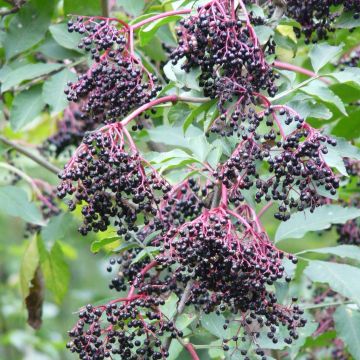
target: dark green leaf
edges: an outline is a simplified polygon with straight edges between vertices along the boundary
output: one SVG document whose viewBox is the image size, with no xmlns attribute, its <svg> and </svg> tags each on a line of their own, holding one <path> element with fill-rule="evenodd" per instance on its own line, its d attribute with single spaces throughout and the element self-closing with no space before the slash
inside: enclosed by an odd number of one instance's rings
<svg viewBox="0 0 360 360">
<path fill-rule="evenodd" d="M 16 132 L 22 129 L 26 125 L 36 118 L 41 112 L 45 105 L 42 95 L 42 89 L 41 85 L 36 85 L 27 90 L 20 93 L 15 97 L 12 106 L 10 113 L 10 124 L 12 129 Z"/>
<path fill-rule="evenodd" d="M 315 261 L 309 261 L 309 265 L 304 269 L 304 274 L 310 278 L 313 282 L 326 283 L 335 291 L 359 304 L 360 304 L 360 283 L 358 280 L 360 277 L 360 269 L 356 267 L 344 264 L 341 264 L 330 262 L 314 260 Z"/>
<path fill-rule="evenodd" d="M 73 1 L 75 0 L 64 0 L 64 11 L 65 15 L 91 15 L 89 16 L 101 15 L 101 2 L 98 0 L 88 0 L 84 1 L 80 0 Z"/>
<path fill-rule="evenodd" d="M 29 0 L 21 8 L 19 12 L 14 16 L 10 22 L 8 31 L 6 33 L 4 41 L 4 47 L 6 50 L 6 57 L 9 59 L 32 47 L 41 40 L 42 40 L 49 26 L 54 7 L 54 0 Z"/>
<path fill-rule="evenodd" d="M 28 222 L 37 225 L 44 226 L 45 223 L 39 210 L 33 203 L 29 201 L 26 192 L 20 188 L 15 186 L 4 186 L 0 188 L 0 211 L 5 214 L 10 216 L 19 217 Z"/>
<path fill-rule="evenodd" d="M 41 267 L 44 275 L 46 286 L 52 293 L 56 302 L 61 303 L 63 299 L 66 294 L 70 280 L 70 273 L 69 268 L 65 260 L 63 252 L 59 243 L 55 242 L 49 253 L 45 248 L 42 242 L 38 243 L 40 253 Z"/>
<path fill-rule="evenodd" d="M 121 6 L 125 12 L 133 16 L 139 16 L 142 12 L 145 5 L 145 0 L 135 0 L 137 1 L 131 0 L 117 0 L 116 2 L 118 6 Z"/>
<path fill-rule="evenodd" d="M 59 23 L 61 24 L 54 24 L 49 27 L 50 33 L 57 43 L 63 47 L 68 49 L 80 51 L 79 47 L 78 49 L 78 44 L 79 44 L 82 36 L 80 34 L 76 33 L 69 33 L 67 29 L 67 24 L 63 23 Z"/>
<path fill-rule="evenodd" d="M 343 137 L 349 140 L 360 137 L 360 128 L 359 123 L 360 113 L 360 109 L 357 110 L 352 112 L 350 112 L 348 117 L 342 117 L 332 130 L 332 134 L 333 134 L 337 136 Z"/>
<path fill-rule="evenodd" d="M 275 237 L 275 241 L 292 238 L 302 238 L 308 231 L 317 231 L 327 229 L 333 224 L 342 224 L 350 220 L 360 216 L 360 209 L 348 207 L 343 207 L 339 205 L 326 205 L 315 209 L 314 213 L 310 213 L 310 209 L 306 209 L 305 211 L 294 213 L 288 221 L 281 223 L 277 230 Z"/>
<path fill-rule="evenodd" d="M 337 332 L 338 337 L 343 340 L 347 348 L 351 354 L 355 359 L 360 359 L 360 312 L 351 308 L 347 306 L 339 306 L 336 310 L 333 316 L 335 323 L 335 328 Z"/>
<path fill-rule="evenodd" d="M 323 67 L 328 63 L 335 60 L 336 56 L 340 54 L 342 50 L 343 46 L 344 45 L 336 46 L 332 46 L 326 43 L 320 43 L 314 45 L 309 54 L 312 65 L 316 73 Z"/>
<path fill-rule="evenodd" d="M 3 78 L 1 87 L 1 91 L 4 92 L 9 90 L 15 86 L 20 84 L 24 81 L 34 79 L 43 75 L 45 75 L 57 70 L 58 70 L 64 66 L 60 64 L 46 64 L 39 63 L 35 64 L 28 64 L 24 66 L 18 68 L 12 71 L 7 73 Z"/>
<path fill-rule="evenodd" d="M 354 18 L 354 13 L 352 12 L 344 12 L 336 19 L 335 26 L 337 28 L 352 29 L 360 26 L 360 20 L 359 18 L 357 19 Z"/>
<path fill-rule="evenodd" d="M 274 35 L 274 31 L 271 27 L 264 25 L 258 25 L 253 27 L 257 36 L 261 45 L 265 45 L 270 38 L 270 37 Z"/>
<path fill-rule="evenodd" d="M 337 245 L 339 246 L 332 247 L 328 247 L 316 249 L 311 249 L 305 250 L 299 253 L 297 253 L 297 255 L 309 253 L 314 253 L 325 254 L 334 255 L 342 258 L 346 258 L 353 259 L 357 261 L 360 261 L 360 249 L 358 246 L 352 245 Z"/>
<path fill-rule="evenodd" d="M 141 46 L 143 46 L 149 43 L 153 38 L 160 27 L 171 22 L 175 22 L 183 17 L 176 15 L 173 16 L 168 16 L 158 20 L 154 21 L 149 24 L 142 27 L 141 28 L 139 32 L 139 37 Z"/>
<path fill-rule="evenodd" d="M 344 105 L 341 99 L 324 84 L 318 80 L 314 80 L 309 84 L 299 89 L 302 91 L 316 98 L 317 99 L 326 103 L 335 105 L 344 115 L 347 115 L 347 113 Z"/>
<path fill-rule="evenodd" d="M 38 248 L 37 239 L 35 235 L 28 243 L 22 258 L 20 269 L 20 282 L 21 294 L 24 301 L 26 299 L 30 292 L 31 281 L 35 274 L 37 268 L 39 264 L 39 260 L 40 258 Z"/>
<path fill-rule="evenodd" d="M 111 244 L 117 243 L 121 238 L 119 237 L 112 237 L 110 238 L 106 238 L 99 240 L 94 241 L 91 245 L 91 251 L 94 253 L 96 253 L 105 248 Z"/>
<path fill-rule="evenodd" d="M 67 97 L 64 92 L 66 86 L 69 81 L 74 81 L 78 78 L 75 73 L 65 68 L 60 72 L 56 74 L 47 80 L 45 82 L 43 86 L 43 94 L 42 92 L 44 102 L 50 105 L 52 111 L 57 113 L 62 111 L 68 106 L 68 102 Z"/>
</svg>

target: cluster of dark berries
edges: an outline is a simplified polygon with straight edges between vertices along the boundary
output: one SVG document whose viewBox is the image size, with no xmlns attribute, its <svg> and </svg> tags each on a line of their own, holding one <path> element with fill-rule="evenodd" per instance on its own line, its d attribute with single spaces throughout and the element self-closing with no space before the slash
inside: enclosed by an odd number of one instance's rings
<svg viewBox="0 0 360 360">
<path fill-rule="evenodd" d="M 157 83 L 157 77 L 150 74 L 133 53 L 127 40 L 128 34 L 127 27 L 119 29 L 113 25 L 110 19 L 102 20 L 95 18 L 79 17 L 76 22 L 69 22 L 69 31 L 74 31 L 85 35 L 79 47 L 91 52 L 95 63 L 85 74 L 80 75 L 78 81 L 74 83 L 70 83 L 65 91 L 69 101 L 81 103 L 81 111 L 87 116 L 92 118 L 94 122 L 99 123 L 103 122 L 108 123 L 114 122 L 121 116 L 126 114 L 135 108 L 149 102 L 161 88 Z"/>
<path fill-rule="evenodd" d="M 360 46 L 357 46 L 340 58 L 339 65 L 353 67 L 358 67 L 360 64 Z"/>
<path fill-rule="evenodd" d="M 93 121 L 95 120 L 87 117 L 81 113 L 77 104 L 72 104 L 64 110 L 63 119 L 57 123 L 57 129 L 56 133 L 48 138 L 41 147 L 41 151 L 45 153 L 57 157 L 71 147 L 77 147 L 81 143 L 86 131 L 93 131 L 99 124 Z"/>
<path fill-rule="evenodd" d="M 84 223 L 79 230 L 84 236 L 90 231 L 105 231 L 113 219 L 119 235 L 125 235 L 129 231 L 137 232 L 138 228 L 135 224 L 139 213 L 157 215 L 157 207 L 160 202 L 161 194 L 167 193 L 171 188 L 149 165 L 147 173 L 144 167 L 145 161 L 139 154 L 128 132 L 119 122 L 107 126 L 96 132 L 87 134 L 82 143 L 59 176 L 62 181 L 58 188 L 58 197 L 63 198 L 66 194 L 73 195 L 73 199 L 69 203 L 70 210 L 74 210 L 78 204 L 81 204 Z"/>
<path fill-rule="evenodd" d="M 80 359 L 87 360 L 97 360 L 117 358 L 125 360 L 138 360 L 143 359 L 156 360 L 165 359 L 170 355 L 164 344 L 164 337 L 171 337 L 173 338 L 182 336 L 182 332 L 176 329 L 173 322 L 165 317 L 159 309 L 159 305 L 164 305 L 164 300 L 144 295 L 136 295 L 131 298 L 118 299 L 115 303 L 110 303 L 106 305 L 94 307 L 89 305 L 79 312 L 79 319 L 76 325 L 69 333 L 71 340 L 67 345 L 71 352 L 76 353 Z"/>
<path fill-rule="evenodd" d="M 306 44 L 311 41 L 315 42 L 319 40 L 328 39 L 328 34 L 335 31 L 334 22 L 341 13 L 341 5 L 345 11 L 352 13 L 355 18 L 359 18 L 360 8 L 360 3 L 356 0 L 328 0 L 324 1 L 314 0 L 309 0 L 305 1 L 299 0 L 288 0 L 286 3 L 286 15 L 300 23 L 301 29 L 294 26 L 294 31 L 297 37 L 299 37 L 304 34 Z"/>
<path fill-rule="evenodd" d="M 348 220 L 345 224 L 340 224 L 336 225 L 336 229 L 338 236 L 338 243 L 346 245 L 360 245 L 360 224 L 358 219 Z M 353 199 L 350 203 L 350 205 L 358 208 L 360 207 L 360 203 L 359 199 Z"/>
<path fill-rule="evenodd" d="M 280 335 L 276 333 L 276 328 L 281 324 L 286 324 L 290 335 L 285 339 L 289 344 L 298 337 L 297 328 L 305 325 L 306 321 L 301 318 L 302 311 L 296 306 L 283 307 L 278 303 L 275 295 L 267 289 L 267 285 L 271 285 L 284 277 L 286 281 L 291 281 L 290 277 L 285 276 L 282 261 L 284 254 L 273 246 L 265 233 L 260 229 L 260 225 L 245 215 L 248 209 L 236 213 L 223 207 L 204 211 L 200 217 L 177 228 L 171 229 L 163 238 L 162 252 L 155 258 L 159 264 L 173 266 L 173 275 L 179 281 L 193 282 L 187 304 L 192 304 L 202 309 L 206 313 L 229 310 L 234 314 L 242 314 L 241 327 L 245 330 L 244 337 L 251 341 L 257 329 L 271 328 L 268 336 L 276 344 Z M 290 254 L 289 258 L 296 264 L 297 259 Z M 253 331 L 249 332 L 250 327 Z"/>
<path fill-rule="evenodd" d="M 170 56 L 174 65 L 183 60 L 182 68 L 186 71 L 199 66 L 201 70 L 199 85 L 203 88 L 205 96 L 219 99 L 219 109 L 223 114 L 229 107 L 234 114 L 233 120 L 240 117 L 251 100 L 252 95 L 262 90 L 266 90 L 272 96 L 278 91 L 274 82 L 277 76 L 269 64 L 265 61 L 264 50 L 260 44 L 251 25 L 247 23 L 243 23 L 239 18 L 233 1 L 228 0 L 220 2 L 212 1 L 197 9 L 197 14 L 181 21 L 177 33 L 179 39 L 177 47 Z M 267 45 L 267 53 L 274 53 L 275 44 L 271 39 Z M 228 104 L 236 99 L 236 105 L 228 106 Z"/>
<path fill-rule="evenodd" d="M 332 195 L 336 194 L 336 190 L 339 186 L 339 180 L 324 160 L 323 155 L 328 152 L 327 145 L 336 146 L 336 141 L 321 134 L 305 124 L 302 129 L 297 130 L 282 140 L 276 141 L 276 133 L 266 135 L 266 141 L 261 143 L 255 141 L 253 137 L 248 138 L 240 143 L 228 161 L 221 166 L 214 174 L 227 188 L 229 192 L 229 199 L 236 204 L 244 200 L 240 190 L 249 189 L 254 186 L 258 189 L 254 197 L 257 202 L 274 200 L 280 202 L 279 211 L 274 216 L 280 220 L 288 220 L 290 216 L 290 210 L 295 207 L 299 212 L 309 207 L 312 211 L 321 204 L 321 197 L 317 188 L 322 187 Z M 274 174 L 267 179 L 261 179 L 257 166 L 258 160 L 265 160 L 269 166 L 269 172 Z"/>
</svg>

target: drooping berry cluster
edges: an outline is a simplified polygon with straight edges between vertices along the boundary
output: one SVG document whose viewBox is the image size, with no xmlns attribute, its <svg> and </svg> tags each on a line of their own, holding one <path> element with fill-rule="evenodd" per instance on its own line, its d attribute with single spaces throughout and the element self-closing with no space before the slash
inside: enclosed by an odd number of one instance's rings
<svg viewBox="0 0 360 360">
<path fill-rule="evenodd" d="M 182 332 L 176 329 L 173 322 L 167 318 L 159 309 L 159 305 L 164 305 L 164 300 L 144 295 L 137 295 L 129 299 L 123 298 L 121 305 L 119 298 L 116 303 L 112 303 L 102 306 L 97 306 L 87 305 L 79 314 L 79 319 L 76 325 L 69 333 L 71 340 L 66 346 L 74 353 L 77 353 L 80 359 L 86 359 L 99 360 L 114 357 L 125 360 L 138 360 L 143 359 L 156 360 L 165 359 L 170 355 L 164 344 L 164 338 L 169 336 L 174 338 L 182 336 Z"/>
<path fill-rule="evenodd" d="M 105 231 L 113 219 L 118 229 L 118 235 L 124 235 L 129 230 L 137 231 L 136 220 L 139 213 L 156 215 L 158 202 L 160 202 L 161 194 L 169 191 L 171 187 L 149 166 L 147 174 L 144 167 L 145 161 L 138 152 L 128 132 L 119 122 L 103 128 L 97 132 L 86 134 L 83 143 L 77 150 L 66 166 L 64 170 L 59 176 L 62 181 L 58 188 L 58 197 L 63 198 L 66 194 L 73 195 L 73 199 L 69 203 L 70 210 L 74 210 L 79 203 L 85 202 L 87 204 L 82 206 L 82 214 L 84 218 L 84 223 L 79 232 L 85 235 L 90 231 Z"/>
<path fill-rule="evenodd" d="M 234 1 L 227 0 L 225 1 L 211 1 L 198 9 L 196 14 L 180 22 L 180 26 L 177 32 L 179 39 L 178 46 L 171 55 L 172 63 L 176 64 L 185 58 L 182 68 L 186 71 L 199 66 L 201 70 L 199 85 L 203 87 L 205 96 L 219 99 L 219 108 L 222 114 L 227 113 L 226 117 L 233 115 L 232 119 L 237 121 L 240 116 L 246 116 L 248 105 L 254 102 L 253 94 L 265 89 L 272 96 L 278 91 L 274 82 L 276 75 L 264 58 L 264 50 L 260 44 L 249 21 L 243 24 L 238 15 L 239 10 L 234 8 Z M 267 51 L 271 54 L 274 50 L 274 43 L 270 40 Z M 228 106 L 231 101 L 236 101 L 232 106 Z M 233 129 L 229 128 L 227 132 L 231 134 Z M 215 125 L 214 130 L 221 132 Z"/>
<path fill-rule="evenodd" d="M 99 124 L 94 121 L 94 119 L 86 117 L 85 115 L 81 113 L 77 104 L 72 104 L 64 110 L 63 119 L 57 123 L 57 132 L 46 140 L 42 146 L 41 149 L 44 153 L 53 155 L 57 157 L 72 146 L 76 147 L 79 146 L 84 136 L 86 131 L 93 131 Z"/>
<path fill-rule="evenodd" d="M 295 35 L 299 37 L 304 34 L 306 42 L 328 39 L 328 33 L 335 31 L 334 22 L 341 13 L 341 6 L 343 6 L 344 10 L 353 14 L 355 18 L 359 18 L 360 6 L 358 0 L 325 0 L 327 1 L 311 0 L 304 1 L 300 0 L 288 0 L 286 3 L 286 15 L 295 20 L 302 26 L 301 29 L 294 27 Z"/>
<path fill-rule="evenodd" d="M 321 199 L 318 188 L 323 186 L 331 195 L 335 194 L 339 184 L 338 178 L 324 160 L 323 155 L 328 152 L 327 145 L 336 146 L 336 141 L 321 134 L 305 124 L 302 129 L 297 130 L 282 140 L 276 141 L 276 133 L 266 135 L 266 142 L 260 143 L 255 141 L 252 136 L 241 142 L 227 162 L 221 166 L 220 170 L 215 172 L 214 176 L 220 180 L 229 189 L 231 201 L 237 203 L 244 200 L 240 190 L 249 189 L 254 186 L 258 189 L 255 195 L 255 201 L 260 202 L 263 198 L 267 201 L 273 200 L 280 201 L 279 212 L 274 215 L 278 220 L 287 220 L 290 216 L 290 210 L 295 207 L 299 211 L 309 208 L 313 210 L 320 205 Z M 267 179 L 260 178 L 259 170 L 257 164 L 258 160 L 265 160 L 269 166 L 269 172 L 274 174 Z"/>
<path fill-rule="evenodd" d="M 359 219 L 348 220 L 345 224 L 340 224 L 336 225 L 336 231 L 338 235 L 338 243 L 346 245 L 360 245 L 360 226 Z M 358 208 L 360 207 L 360 198 L 355 198 L 350 201 L 350 206 Z"/>
<path fill-rule="evenodd" d="M 114 122 L 121 116 L 126 114 L 133 109 L 151 100 L 161 88 L 157 84 L 157 77 L 149 73 L 132 51 L 127 27 L 117 28 L 113 23 L 112 19 L 100 20 L 96 18 L 78 17 L 75 23 L 70 20 L 69 25 L 69 31 L 86 34 L 79 46 L 92 54 L 95 64 L 84 74 L 80 75 L 78 81 L 70 84 L 65 91 L 69 101 L 81 103 L 81 110 L 86 116 L 91 117 L 96 123 L 107 122 Z"/>
<path fill-rule="evenodd" d="M 275 295 L 267 289 L 266 285 L 272 285 L 284 276 L 284 269 L 282 262 L 284 254 L 274 247 L 257 222 L 245 219 L 246 214 L 250 211 L 248 207 L 244 207 L 242 211 L 234 212 L 223 207 L 203 211 L 202 215 L 190 222 L 184 224 L 178 228 L 171 229 L 163 238 L 163 251 L 156 258 L 157 262 L 164 265 L 173 265 L 174 276 L 180 281 L 193 281 L 187 304 L 192 304 L 203 309 L 207 313 L 215 311 L 228 309 L 233 313 L 242 315 L 241 326 L 246 330 L 252 323 L 254 329 L 272 326 L 276 327 L 281 323 L 286 323 L 289 331 L 288 343 L 297 337 L 296 328 L 303 326 L 306 322 L 300 318 L 301 312 L 297 307 L 283 307 L 278 303 Z M 275 344 L 278 339 L 274 330 L 269 336 Z M 298 260 L 290 256 L 294 263 Z M 250 338 L 253 334 L 247 333 Z M 286 281 L 291 281 L 287 276 Z"/>
</svg>

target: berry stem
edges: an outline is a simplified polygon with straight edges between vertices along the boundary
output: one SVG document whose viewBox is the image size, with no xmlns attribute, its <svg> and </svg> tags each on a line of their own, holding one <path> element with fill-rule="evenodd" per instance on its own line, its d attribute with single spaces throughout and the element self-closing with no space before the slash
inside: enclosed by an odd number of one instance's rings
<svg viewBox="0 0 360 360">
<path fill-rule="evenodd" d="M 189 344 L 184 344 L 184 345 L 186 349 L 189 353 L 192 359 L 195 360 L 200 360 L 200 358 L 198 356 L 194 347 L 191 343 L 187 343 Z"/>
<path fill-rule="evenodd" d="M 36 155 L 14 142 L 1 135 L 0 136 L 0 142 L 2 142 L 7 145 L 16 150 L 20 153 L 24 155 L 32 160 L 44 168 L 53 173 L 56 175 L 62 170 L 60 169 L 43 158 Z"/>
<path fill-rule="evenodd" d="M 260 219 L 264 214 L 273 204 L 273 202 L 271 201 L 263 207 L 259 212 L 257 215 L 257 218 Z"/>
<path fill-rule="evenodd" d="M 155 99 L 143 105 L 139 108 L 134 111 L 122 120 L 121 123 L 124 127 L 135 118 L 141 114 L 143 112 L 157 105 L 168 102 L 174 102 L 181 101 L 185 102 L 202 103 L 206 102 L 209 100 L 206 98 L 198 98 L 186 96 L 170 95 L 164 97 Z"/>
<path fill-rule="evenodd" d="M 154 260 L 153 260 L 148 264 L 140 271 L 140 275 L 143 276 L 150 270 L 154 267 L 158 265 L 158 263 Z M 127 299 L 129 299 L 133 298 L 135 290 L 135 285 L 134 283 L 131 287 L 129 292 L 127 296 Z"/>
<path fill-rule="evenodd" d="M 306 75 L 310 77 L 318 77 L 318 74 L 315 73 L 309 70 L 292 64 L 281 62 L 276 60 L 273 64 L 276 68 L 287 70 L 299 73 Z M 329 85 L 332 82 L 327 79 L 320 77 L 319 76 L 319 80 Z"/>
<path fill-rule="evenodd" d="M 165 12 L 151 17 L 143 20 L 133 25 L 130 25 L 130 29 L 136 30 L 137 29 L 147 24 L 157 20 L 163 18 L 175 15 L 189 14 L 191 13 L 191 9 L 184 9 L 182 10 L 177 10 Z"/>
<path fill-rule="evenodd" d="M 10 171 L 16 174 L 26 181 L 32 188 L 35 194 L 40 201 L 51 210 L 58 211 L 58 209 L 44 196 L 34 180 L 32 178 L 22 171 L 11 165 L 3 162 L 0 162 L 0 167 L 1 167 Z"/>
</svg>

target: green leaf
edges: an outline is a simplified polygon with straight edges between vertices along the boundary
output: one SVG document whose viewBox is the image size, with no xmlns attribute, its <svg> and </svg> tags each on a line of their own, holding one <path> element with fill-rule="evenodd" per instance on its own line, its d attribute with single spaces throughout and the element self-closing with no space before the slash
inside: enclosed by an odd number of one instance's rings
<svg viewBox="0 0 360 360">
<path fill-rule="evenodd" d="M 36 78 L 50 73 L 54 71 L 58 70 L 64 66 L 61 64 L 46 64 L 39 63 L 35 64 L 28 64 L 24 66 L 17 68 L 13 71 L 9 72 L 4 76 L 1 87 L 1 91 L 4 92 L 9 90 L 15 86 L 21 84 L 23 81 L 35 79 Z"/>
<path fill-rule="evenodd" d="M 67 69 L 63 69 L 62 71 L 56 74 L 49 79 L 44 82 L 42 95 L 44 102 L 50 105 L 52 111 L 57 113 L 63 111 L 67 107 L 69 103 L 65 94 L 64 90 L 66 86 L 69 81 L 75 81 L 77 78 L 76 74 L 71 71 Z"/>
<path fill-rule="evenodd" d="M 39 264 L 39 258 L 40 260 L 37 242 L 37 238 L 35 235 L 28 243 L 23 255 L 20 267 L 20 282 L 21 294 L 24 301 L 26 299 L 30 292 L 29 288 L 31 284 L 31 280 L 33 279 L 35 272 Z"/>
<path fill-rule="evenodd" d="M 360 109 L 357 109 L 357 110 L 350 113 L 348 117 L 342 117 L 332 130 L 332 134 L 336 135 L 337 136 L 343 137 L 348 140 L 352 140 L 352 139 L 360 137 L 360 128 L 359 123 L 360 113 Z"/>
<path fill-rule="evenodd" d="M 312 96 L 317 99 L 326 103 L 331 104 L 335 106 L 345 115 L 347 115 L 347 113 L 344 105 L 341 99 L 332 91 L 324 84 L 318 80 L 315 80 L 305 86 L 300 88 L 301 91 Z"/>
<path fill-rule="evenodd" d="M 360 359 L 360 312 L 350 308 L 349 306 L 339 306 L 336 310 L 333 316 L 334 318 L 337 335 L 341 340 L 343 340 L 348 350 L 355 359 Z"/>
<path fill-rule="evenodd" d="M 206 159 L 212 148 L 212 147 L 207 141 L 205 136 L 203 135 L 199 135 L 201 136 L 190 138 L 189 139 L 189 146 L 193 153 L 195 158 L 199 160 L 200 162 L 204 162 Z"/>
<path fill-rule="evenodd" d="M 131 0 L 117 0 L 116 2 L 118 6 L 120 6 L 123 8 L 125 12 L 133 16 L 138 16 L 141 14 L 142 14 L 145 4 L 145 0 L 135 0 L 137 1 Z"/>
<path fill-rule="evenodd" d="M 353 145 L 348 141 L 346 139 L 342 138 L 332 137 L 336 139 L 337 143 L 337 144 L 335 148 L 338 153 L 343 157 L 347 157 L 356 160 L 360 160 L 360 149 L 357 147 Z"/>
<path fill-rule="evenodd" d="M 96 253 L 103 249 L 108 247 L 111 243 L 113 246 L 115 242 L 116 243 L 115 246 L 117 246 L 119 241 L 120 237 L 109 237 L 111 238 L 106 238 L 94 241 L 91 245 L 91 252 Z"/>
<path fill-rule="evenodd" d="M 45 223 L 39 210 L 35 205 L 29 201 L 26 192 L 22 189 L 18 187 L 14 186 L 4 186 L 0 188 L 0 212 L 4 213 L 11 216 L 19 217 L 28 222 L 37 225 L 44 226 Z"/>
<path fill-rule="evenodd" d="M 175 22 L 183 17 L 178 15 L 174 15 L 172 16 L 168 16 L 164 18 L 151 22 L 151 23 L 140 28 L 139 34 L 139 38 L 141 46 L 143 46 L 149 43 L 153 38 L 160 27 L 171 22 Z"/>
<path fill-rule="evenodd" d="M 187 104 L 183 103 L 179 103 L 171 107 L 167 115 L 168 117 L 169 122 L 175 126 L 180 126 L 191 111 L 191 110 Z"/>
<path fill-rule="evenodd" d="M 352 245 L 338 245 L 340 246 L 331 247 L 327 247 L 316 249 L 310 249 L 302 251 L 299 253 L 297 253 L 297 255 L 309 253 L 314 253 L 325 254 L 334 255 L 342 258 L 346 258 L 353 259 L 357 261 L 360 261 L 360 249 L 358 246 Z"/>
<path fill-rule="evenodd" d="M 20 93 L 15 97 L 10 112 L 10 125 L 12 130 L 16 132 L 20 130 L 26 125 L 36 118 L 41 112 L 45 105 L 42 96 L 42 89 L 41 85 L 36 85 L 27 90 Z"/>
<path fill-rule="evenodd" d="M 304 269 L 304 274 L 312 280 L 313 282 L 326 283 L 335 291 L 359 304 L 360 304 L 360 283 L 358 280 L 360 277 L 360 269 L 356 267 L 344 264 L 341 264 L 330 262 L 314 260 L 315 261 L 309 261 L 309 265 Z"/>
<path fill-rule="evenodd" d="M 77 33 L 72 33 L 68 32 L 68 28 L 66 23 L 61 23 L 57 24 L 54 24 L 49 27 L 49 30 L 52 36 L 57 43 L 63 47 L 68 49 L 80 51 L 78 47 L 79 42 L 80 44 L 81 39 L 81 35 Z"/>
<path fill-rule="evenodd" d="M 52 293 L 56 302 L 61 303 L 64 298 L 68 289 L 69 284 L 70 280 L 70 273 L 69 268 L 65 260 L 63 252 L 60 243 L 55 242 L 49 253 L 43 243 L 39 241 L 38 245 L 39 245 L 41 268 L 43 272 L 45 280 L 46 286 Z"/>
<path fill-rule="evenodd" d="M 69 15 L 91 15 L 89 16 L 101 15 L 101 2 L 98 0 L 89 0 L 83 1 L 79 0 L 73 1 L 75 0 L 64 0 L 64 13 L 66 16 Z"/>
<path fill-rule="evenodd" d="M 349 220 L 356 218 L 360 216 L 360 209 L 349 207 L 343 207 L 339 205 L 326 205 L 315 209 L 314 213 L 310 213 L 310 209 L 306 209 L 305 211 L 294 213 L 288 221 L 281 223 L 276 232 L 275 239 L 276 242 L 284 239 L 295 238 L 302 238 L 308 231 L 317 231 L 327 229 L 333 224 L 343 224 Z"/>
<path fill-rule="evenodd" d="M 360 27 L 360 19 L 355 19 L 354 17 L 354 13 L 352 12 L 344 12 L 336 19 L 335 26 L 336 28 L 351 29 L 358 27 Z"/>
<path fill-rule="evenodd" d="M 149 246 L 145 248 L 139 253 L 137 255 L 132 261 L 131 264 L 135 264 L 135 263 L 139 262 L 147 257 L 153 258 L 153 254 L 155 254 L 159 253 L 159 247 Z"/>
<path fill-rule="evenodd" d="M 265 45 L 272 35 L 273 37 L 274 35 L 274 31 L 271 27 L 264 25 L 257 25 L 259 26 L 254 26 L 254 29 L 257 36 L 261 45 Z"/>
<path fill-rule="evenodd" d="M 164 305 L 159 306 L 160 311 L 169 319 L 171 319 L 175 316 L 177 309 L 177 305 L 179 300 L 178 296 L 174 293 L 172 292 L 168 298 L 166 300 Z"/>
<path fill-rule="evenodd" d="M 183 130 L 185 134 L 188 128 L 194 121 L 196 119 L 203 113 L 208 111 L 216 101 L 217 100 L 212 100 L 203 104 L 202 104 L 191 111 L 185 119 L 184 121 L 183 119 Z"/>
<path fill-rule="evenodd" d="M 298 93 L 287 105 L 297 112 L 305 119 L 310 118 L 314 118 L 328 120 L 333 116 L 332 112 L 323 104 L 319 103 L 312 98 L 309 98 L 307 95 Z"/>
<path fill-rule="evenodd" d="M 224 336 L 224 331 L 223 326 L 225 323 L 225 317 L 222 315 L 217 315 L 215 312 L 208 314 L 202 314 L 200 320 L 203 327 L 208 331 L 215 336 L 219 338 L 223 338 Z"/>
<path fill-rule="evenodd" d="M 344 162 L 343 157 L 338 146 L 334 147 L 330 145 L 331 146 L 327 146 L 328 152 L 327 154 L 323 154 L 323 157 L 327 165 L 332 168 L 336 168 L 342 175 L 347 176 L 349 176 L 348 175 Z"/>
<path fill-rule="evenodd" d="M 341 52 L 343 47 L 343 44 L 342 44 L 338 46 L 332 46 L 326 43 L 320 43 L 314 45 L 309 54 L 313 69 L 314 69 L 316 73 L 329 62 L 334 60 Z"/>
<path fill-rule="evenodd" d="M 177 317 L 176 322 L 176 329 L 179 329 L 177 330 L 182 331 L 192 323 L 197 317 L 197 315 L 193 313 L 189 314 L 186 314 L 184 313 Z"/>
<path fill-rule="evenodd" d="M 61 213 L 60 215 L 54 216 L 51 218 L 46 226 L 41 229 L 41 235 L 42 239 L 46 242 L 51 242 L 65 238 L 68 230 L 73 221 L 73 216 L 69 213 Z"/>
<path fill-rule="evenodd" d="M 29 0 L 23 5 L 18 13 L 11 19 L 8 30 L 6 33 L 4 40 L 4 48 L 6 51 L 6 58 L 9 59 L 32 47 L 41 40 L 42 40 L 49 26 L 54 7 L 54 0 Z"/>
<path fill-rule="evenodd" d="M 189 72 L 186 72 L 181 68 L 186 60 L 185 58 L 180 59 L 176 65 L 173 65 L 171 61 L 170 61 L 164 66 L 163 70 L 165 74 L 168 79 L 175 82 L 179 88 L 186 88 L 201 91 L 200 87 L 197 80 L 201 72 L 200 68 L 193 69 Z"/>
</svg>

